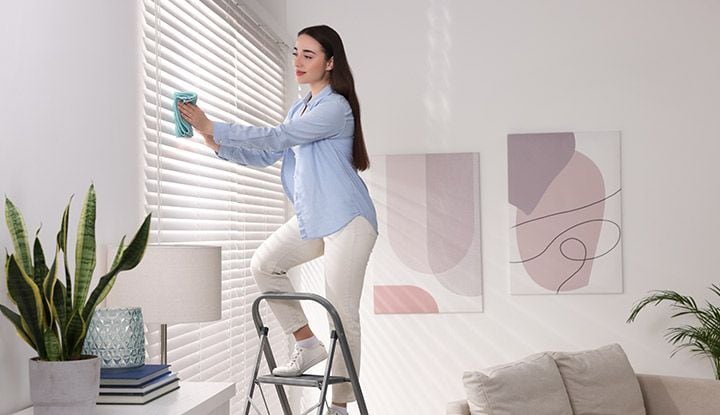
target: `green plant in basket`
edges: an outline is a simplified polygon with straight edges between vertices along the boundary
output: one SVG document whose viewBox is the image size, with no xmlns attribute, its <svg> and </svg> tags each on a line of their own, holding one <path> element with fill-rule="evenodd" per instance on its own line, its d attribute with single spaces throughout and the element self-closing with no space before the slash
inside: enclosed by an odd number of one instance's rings
<svg viewBox="0 0 720 415">
<path fill-rule="evenodd" d="M 96 307 L 108 295 L 119 272 L 134 268 L 142 259 L 148 239 L 151 215 L 147 216 L 129 244 L 124 245 L 125 237 L 121 240 L 109 272 L 100 278 L 95 288 L 90 293 L 90 285 L 96 263 L 96 241 L 95 237 L 96 197 L 94 186 L 90 185 L 82 209 L 76 238 L 74 279 L 69 269 L 67 244 L 69 212 L 72 197 L 63 214 L 61 226 L 56 239 L 57 245 L 49 268 L 38 236 L 40 228 L 36 233 L 31 252 L 28 236 L 22 215 L 13 203 L 6 196 L 5 203 L 5 216 L 15 252 L 6 256 L 5 268 L 9 298 L 16 305 L 18 313 L 0 303 L 0 310 L 14 325 L 19 336 L 37 352 L 39 359 L 46 361 L 63 361 L 80 359 L 89 323 Z M 59 277 L 59 256 L 62 256 L 65 284 Z"/>
</svg>

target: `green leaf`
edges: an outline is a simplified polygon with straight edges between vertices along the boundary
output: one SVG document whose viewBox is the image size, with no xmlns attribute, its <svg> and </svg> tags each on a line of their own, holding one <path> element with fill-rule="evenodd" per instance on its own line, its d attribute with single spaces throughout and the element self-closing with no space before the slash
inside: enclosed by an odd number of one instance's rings
<svg viewBox="0 0 720 415">
<path fill-rule="evenodd" d="M 76 243 L 76 259 L 74 303 L 74 308 L 83 309 L 96 263 L 95 219 L 96 217 L 96 198 L 94 185 L 91 185 L 82 208 Z"/>
<path fill-rule="evenodd" d="M 44 279 L 43 287 L 44 297 L 51 320 L 50 328 L 56 330 L 56 326 L 63 327 L 66 312 L 65 307 L 65 292 L 61 288 L 60 282 L 57 277 L 58 250 L 56 250 L 53 262 Z M 56 332 L 53 332 L 58 340 L 58 348 L 62 354 L 62 344 L 60 339 Z M 52 351 L 47 350 L 49 355 Z"/>
<path fill-rule="evenodd" d="M 68 315 L 70 310 L 67 306 L 66 302 L 66 289 L 60 280 L 56 280 L 55 284 L 55 288 L 53 290 L 53 303 L 55 307 L 57 314 L 58 325 L 62 328 L 66 327 L 68 322 Z"/>
<path fill-rule="evenodd" d="M 14 254 L 19 262 L 19 266 L 26 274 L 31 275 L 33 268 L 24 220 L 22 215 L 12 202 L 6 196 L 5 203 L 5 213 L 6 221 L 15 250 Z"/>
<path fill-rule="evenodd" d="M 11 255 L 6 265 L 6 273 L 8 280 L 8 289 L 11 296 L 15 299 L 19 312 L 27 326 L 26 332 L 29 336 L 33 343 L 39 347 L 38 352 L 42 358 L 42 349 L 44 349 L 42 342 L 42 334 L 48 325 L 44 313 L 44 302 L 39 289 L 32 278 L 27 275 L 19 266 L 15 259 L 14 255 Z"/>
<path fill-rule="evenodd" d="M 112 269 L 116 267 L 122 257 L 122 253 L 124 252 L 125 248 L 124 241 L 125 243 L 126 236 L 123 236 L 119 244 L 110 269 Z"/>
<path fill-rule="evenodd" d="M 145 219 L 133 238 L 126 248 L 122 250 L 122 245 L 124 238 L 121 242 L 112 267 L 110 271 L 100 279 L 97 285 L 90 296 L 83 311 L 83 316 L 87 321 L 91 317 L 96 307 L 109 293 L 119 272 L 129 270 L 137 266 L 143 257 L 148 242 L 151 220 L 151 213 Z"/>
<path fill-rule="evenodd" d="M 81 314 L 77 310 L 73 310 L 65 330 L 64 335 L 66 347 L 67 358 L 71 360 L 79 358 L 81 354 L 82 348 L 87 332 L 87 325 Z"/>
<path fill-rule="evenodd" d="M 38 286 L 42 286 L 44 279 L 48 272 L 48 268 L 46 262 L 43 250 L 41 243 L 39 239 L 40 228 L 36 233 L 34 244 L 34 280 Z"/>
<path fill-rule="evenodd" d="M 148 241 L 152 214 L 148 214 L 131 241 L 122 253 L 122 257 L 116 265 L 119 271 L 126 271 L 134 268 L 139 264 L 143 257 Z"/>
<path fill-rule="evenodd" d="M 22 317 L 8 308 L 1 304 L 0 305 L 0 312 L 8 318 L 12 322 L 16 329 L 18 336 L 26 342 L 33 349 L 38 350 L 34 343 L 30 336 L 23 327 Z"/>
<path fill-rule="evenodd" d="M 57 241 L 58 249 L 63 252 L 64 269 L 66 285 L 66 301 L 65 301 L 67 309 L 72 309 L 72 283 L 68 265 L 67 244 L 68 231 L 69 211 L 73 196 L 71 196 L 69 202 L 64 211 L 61 224 L 61 228 L 57 235 Z"/>
<path fill-rule="evenodd" d="M 5 264 L 7 265 L 10 259 L 10 255 L 8 254 L 7 249 L 5 249 L 6 257 Z M 8 292 L 8 297 L 11 301 L 12 303 L 16 305 L 17 304 L 15 300 L 9 292 L 9 289 Z M 6 285 L 7 283 L 7 278 L 6 280 Z"/>
<path fill-rule="evenodd" d="M 692 298 L 683 296 L 673 291 L 666 291 L 653 291 L 653 294 L 640 300 L 634 307 L 627 321 L 629 323 L 635 320 L 640 311 L 647 306 L 652 304 L 657 306 L 662 302 L 667 301 L 672 302 L 674 308 L 680 310 L 677 315 L 680 315 L 688 313 L 694 313 L 697 308 L 696 304 Z"/>
<path fill-rule="evenodd" d="M 50 327 L 43 333 L 43 338 L 45 343 L 46 355 L 46 361 L 58 361 L 62 360 L 62 354 L 60 342 L 57 334 L 54 327 Z"/>
<path fill-rule="evenodd" d="M 59 328 L 59 333 L 64 334 L 64 329 L 67 325 L 67 311 L 65 302 L 66 298 L 65 288 L 60 280 L 55 279 L 54 286 L 50 291 L 52 296 L 47 298 L 52 298 L 51 304 L 56 324 Z M 67 346 L 64 335 L 58 335 L 60 339 L 61 353 L 64 355 L 62 360 L 66 360 Z"/>
</svg>

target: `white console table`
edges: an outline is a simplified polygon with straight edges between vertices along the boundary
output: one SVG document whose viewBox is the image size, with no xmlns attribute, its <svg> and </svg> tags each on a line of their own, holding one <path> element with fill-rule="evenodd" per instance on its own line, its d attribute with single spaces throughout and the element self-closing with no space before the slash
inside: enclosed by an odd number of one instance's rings
<svg viewBox="0 0 720 415">
<path fill-rule="evenodd" d="M 195 415 L 230 415 L 229 402 L 236 392 L 234 383 L 206 382 L 180 382 L 180 388 L 145 405 L 97 405 L 94 414 L 99 415 Z M 33 415 L 33 409 L 29 408 L 14 415 Z"/>
</svg>

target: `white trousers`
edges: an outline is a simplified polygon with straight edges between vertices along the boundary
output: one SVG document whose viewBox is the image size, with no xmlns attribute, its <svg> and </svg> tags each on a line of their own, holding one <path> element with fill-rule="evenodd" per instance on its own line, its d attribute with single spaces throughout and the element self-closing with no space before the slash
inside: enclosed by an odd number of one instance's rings
<svg viewBox="0 0 720 415">
<path fill-rule="evenodd" d="M 301 240 L 296 216 L 292 218 L 271 235 L 256 251 L 251 262 L 251 272 L 261 292 L 277 291 L 288 292 L 295 292 L 286 272 L 291 268 L 324 255 L 326 298 L 337 310 L 342 322 L 356 370 L 360 369 L 360 355 L 361 335 L 359 309 L 365 273 L 370 254 L 377 238 L 377 233 L 369 222 L 363 216 L 358 216 L 337 232 L 321 239 Z M 285 333 L 290 334 L 305 326 L 308 322 L 299 301 L 267 301 Z M 333 402 L 342 403 L 356 400 L 350 383 L 332 384 Z M 338 345 L 333 363 L 332 374 L 338 376 L 348 376 L 341 349 Z M 330 319 L 331 331 L 333 325 Z"/>
</svg>

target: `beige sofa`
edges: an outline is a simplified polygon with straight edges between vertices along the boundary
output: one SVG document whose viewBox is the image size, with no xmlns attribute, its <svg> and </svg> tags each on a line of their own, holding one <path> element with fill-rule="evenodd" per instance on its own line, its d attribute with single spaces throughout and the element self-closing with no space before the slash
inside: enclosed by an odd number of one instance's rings
<svg viewBox="0 0 720 415">
<path fill-rule="evenodd" d="M 713 380 L 642 374 L 635 374 L 619 345 L 610 345 L 596 350 L 572 353 L 545 353 L 534 355 L 520 361 L 475 372 L 465 372 L 463 379 L 468 398 L 447 404 L 446 415 L 527 415 L 531 414 L 634 415 L 720 415 L 720 381 Z"/>
</svg>

